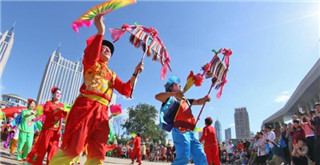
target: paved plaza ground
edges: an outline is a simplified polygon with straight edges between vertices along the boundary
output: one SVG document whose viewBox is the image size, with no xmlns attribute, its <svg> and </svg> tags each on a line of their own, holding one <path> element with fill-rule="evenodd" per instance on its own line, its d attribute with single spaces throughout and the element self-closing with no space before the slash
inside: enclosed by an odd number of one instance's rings
<svg viewBox="0 0 320 165">
<path fill-rule="evenodd" d="M 1 141 L 0 146 L 0 165 L 22 165 L 23 163 L 16 160 L 16 154 L 11 154 L 9 151 L 9 149 L 5 149 L 3 148 L 3 144 Z M 131 164 L 131 160 L 130 159 L 126 159 L 116 158 L 106 157 L 106 159 L 104 162 L 105 165 L 129 165 Z M 145 165 L 159 165 L 161 164 L 168 165 L 171 163 L 159 162 L 154 162 L 146 161 L 142 161 L 142 164 Z M 86 160 L 86 156 L 82 156 L 80 160 L 82 165 L 83 165 Z M 45 160 L 44 163 L 42 164 L 45 164 Z M 137 164 L 139 163 L 134 163 Z"/>
</svg>

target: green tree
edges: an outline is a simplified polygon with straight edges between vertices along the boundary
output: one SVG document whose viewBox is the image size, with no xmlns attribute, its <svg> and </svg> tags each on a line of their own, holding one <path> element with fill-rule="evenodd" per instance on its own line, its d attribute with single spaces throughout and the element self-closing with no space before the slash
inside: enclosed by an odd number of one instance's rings
<svg viewBox="0 0 320 165">
<path fill-rule="evenodd" d="M 138 104 L 135 108 L 131 107 L 128 108 L 129 117 L 122 126 L 124 128 L 128 131 L 125 132 L 129 135 L 134 132 L 135 133 L 140 132 L 141 134 L 142 139 L 144 139 L 144 140 L 149 137 L 149 138 L 158 142 L 160 139 L 161 143 L 165 143 L 165 139 L 167 135 L 165 131 L 161 130 L 157 124 L 156 125 L 155 120 L 157 120 L 158 116 L 158 112 L 154 106 L 147 104 Z"/>
</svg>

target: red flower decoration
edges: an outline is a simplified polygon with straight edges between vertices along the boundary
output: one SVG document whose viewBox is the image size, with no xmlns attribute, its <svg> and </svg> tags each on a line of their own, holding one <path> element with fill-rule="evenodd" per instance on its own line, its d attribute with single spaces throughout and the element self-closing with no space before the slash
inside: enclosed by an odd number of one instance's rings
<svg viewBox="0 0 320 165">
<path fill-rule="evenodd" d="M 195 86 L 201 86 L 204 79 L 202 75 L 199 73 L 193 77 L 195 81 L 194 82 Z"/>
<path fill-rule="evenodd" d="M 121 28 L 124 32 L 125 31 L 129 29 L 131 29 L 131 27 L 127 24 L 123 24 Z"/>
<path fill-rule="evenodd" d="M 149 31 L 152 36 L 153 37 L 158 36 L 158 34 L 157 30 L 152 27 L 149 27 Z"/>
<path fill-rule="evenodd" d="M 222 49 L 221 48 L 219 52 L 226 56 L 231 56 L 232 54 L 232 50 L 231 49 L 223 48 Z"/>
<path fill-rule="evenodd" d="M 51 93 L 54 93 L 58 88 L 59 87 L 54 87 L 51 89 Z"/>
<path fill-rule="evenodd" d="M 33 100 L 32 98 L 28 98 L 27 102 L 28 102 L 29 105 Z"/>
</svg>

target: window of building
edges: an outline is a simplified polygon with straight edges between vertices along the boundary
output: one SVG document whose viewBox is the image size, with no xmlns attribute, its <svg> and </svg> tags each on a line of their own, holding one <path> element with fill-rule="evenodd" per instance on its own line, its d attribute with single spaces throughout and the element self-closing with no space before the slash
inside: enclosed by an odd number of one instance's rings
<svg viewBox="0 0 320 165">
<path fill-rule="evenodd" d="M 3 101 L 9 101 L 11 99 L 9 97 L 5 96 L 3 99 Z"/>
<path fill-rule="evenodd" d="M 13 103 L 8 103 L 8 107 L 12 107 L 16 105 Z"/>
<path fill-rule="evenodd" d="M 25 105 L 27 103 L 22 100 L 20 100 L 20 103 L 21 105 Z"/>
<path fill-rule="evenodd" d="M 58 62 L 58 56 L 55 55 L 53 61 Z"/>
<path fill-rule="evenodd" d="M 15 98 L 11 98 L 11 101 L 17 103 L 19 103 L 19 100 Z"/>
<path fill-rule="evenodd" d="M 82 70 L 82 66 L 79 66 L 78 68 L 78 72 L 81 72 Z"/>
<path fill-rule="evenodd" d="M 8 36 L 5 38 L 5 42 L 9 42 L 11 38 Z"/>
</svg>

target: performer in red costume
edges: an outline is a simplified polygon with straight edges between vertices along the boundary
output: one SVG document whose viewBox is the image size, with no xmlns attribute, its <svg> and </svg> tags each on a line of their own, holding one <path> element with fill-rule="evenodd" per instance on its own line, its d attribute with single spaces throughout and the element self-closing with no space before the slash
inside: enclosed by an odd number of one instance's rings
<svg viewBox="0 0 320 165">
<path fill-rule="evenodd" d="M 200 139 L 201 144 L 203 140 L 205 141 L 204 146 L 204 151 L 205 151 L 208 163 L 208 165 L 220 165 L 219 151 L 218 147 L 218 143 L 216 137 L 216 132 L 215 128 L 211 126 L 212 122 L 213 122 L 211 117 L 207 117 L 205 120 L 205 125 L 206 125 L 203 129 L 203 134 L 201 138 Z"/>
<path fill-rule="evenodd" d="M 129 144 L 134 144 L 134 145 L 133 151 L 131 155 L 131 160 L 132 160 L 131 164 L 135 164 L 134 163 L 135 156 L 137 156 L 137 161 L 139 164 L 140 165 L 141 165 L 141 142 L 140 133 L 137 133 L 136 138 L 135 136 L 134 140 L 127 144 L 131 145 Z"/>
<path fill-rule="evenodd" d="M 129 81 L 125 83 L 118 78 L 117 74 L 108 68 L 108 62 L 112 55 L 114 50 L 113 43 L 103 39 L 105 28 L 102 15 L 97 15 L 94 19 L 94 23 L 98 31 L 98 33 L 87 40 L 87 47 L 84 51 L 83 63 L 84 71 L 84 83 L 80 89 L 80 95 L 75 101 L 69 113 L 62 142 L 61 151 L 58 151 L 53 157 L 50 163 L 52 165 L 69 165 L 73 158 L 79 155 L 83 151 L 83 147 L 87 145 L 88 154 L 86 164 L 102 164 L 105 158 L 106 152 L 106 144 L 108 139 L 109 129 L 108 107 L 113 93 L 113 89 L 115 89 L 121 94 L 127 97 L 131 95 L 132 88 L 138 72 L 143 71 L 143 63 L 139 63 L 136 67 L 133 75 Z"/>
<path fill-rule="evenodd" d="M 44 106 L 43 112 L 45 116 L 45 120 L 40 134 L 37 141 L 34 146 L 32 150 L 28 155 L 25 161 L 30 164 L 35 165 L 42 165 L 43 160 L 46 154 L 48 154 L 47 156 L 47 160 L 46 164 L 50 164 L 49 163 L 54 154 L 58 151 L 59 147 L 59 141 L 61 134 L 62 122 L 62 118 L 65 118 L 67 114 L 68 113 L 64 111 L 64 104 L 59 101 L 61 97 L 61 91 L 58 87 L 54 87 L 50 90 L 53 96 L 51 101 L 47 101 Z"/>
</svg>

